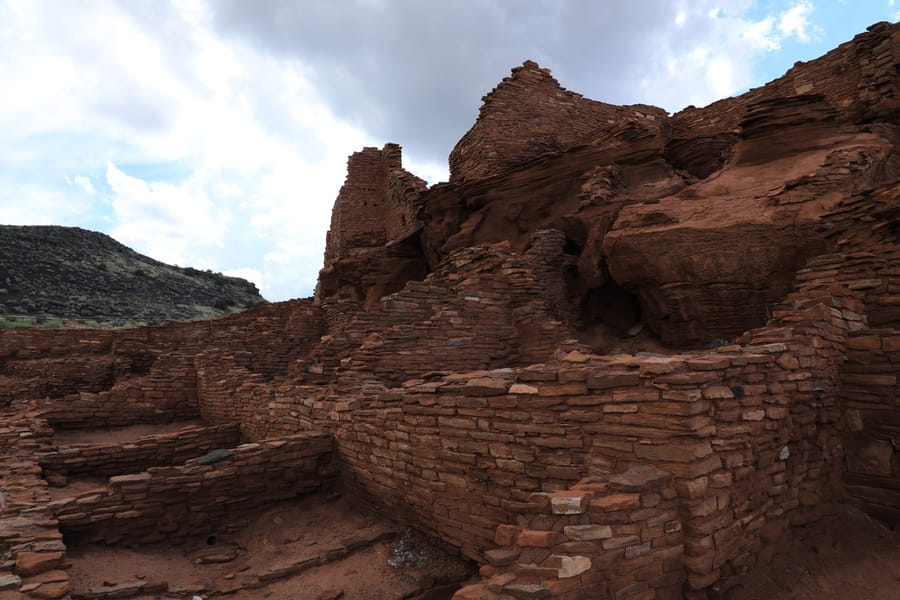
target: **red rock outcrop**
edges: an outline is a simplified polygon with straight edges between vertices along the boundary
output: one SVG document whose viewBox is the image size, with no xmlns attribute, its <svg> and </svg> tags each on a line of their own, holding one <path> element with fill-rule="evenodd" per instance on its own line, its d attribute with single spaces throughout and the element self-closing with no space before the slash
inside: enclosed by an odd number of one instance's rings
<svg viewBox="0 0 900 600">
<path fill-rule="evenodd" d="M 542 155 L 566 150 L 579 143 L 595 129 L 630 118 L 652 119 L 666 117 L 666 111 L 646 104 L 623 107 L 587 99 L 580 94 L 562 88 L 550 72 L 533 61 L 527 60 L 484 97 L 478 120 L 453 149 L 449 157 L 451 182 L 478 180 L 500 173 L 515 165 Z"/>
<path fill-rule="evenodd" d="M 417 235 L 421 227 L 418 217 L 422 193 L 426 186 L 424 181 L 402 169 L 401 148 L 395 144 L 386 144 L 383 149 L 365 148 L 348 158 L 348 175 L 334 204 L 330 229 L 327 235 L 324 266 L 320 273 L 316 294 L 318 298 L 341 295 L 363 301 L 369 307 L 381 297 L 399 289 L 409 279 L 421 279 L 427 272 L 418 247 Z"/>
<path fill-rule="evenodd" d="M 547 72 L 528 62 L 485 98 L 479 120 L 451 153 L 451 181 L 428 190 L 424 196 L 422 244 L 432 268 L 457 247 L 508 240 L 519 250 L 532 230 L 554 227 L 565 232 L 573 270 L 567 290 L 571 304 L 586 305 L 613 285 L 638 299 L 643 323 L 670 346 L 702 345 L 764 323 L 773 306 L 791 290 L 795 273 L 808 258 L 827 251 L 832 243 L 819 231 L 825 214 L 846 196 L 895 181 L 900 173 L 900 159 L 895 150 L 898 140 L 898 27 L 880 23 L 818 60 L 799 65 L 771 84 L 699 110 L 692 107 L 672 116 L 651 107 L 610 107 L 562 90 Z"/>
<path fill-rule="evenodd" d="M 451 155 L 452 181 L 431 187 L 402 169 L 399 145 L 354 153 L 335 207 L 316 299 L 270 305 L 217 321 L 123 331 L 0 331 L 0 471 L 13 515 L 0 520 L 0 577 L 9 589 L 42 590 L 29 579 L 54 568 L 67 590 L 60 527 L 77 537 L 115 543 L 122 534 L 154 535 L 172 476 L 247 510 L 331 481 L 333 458 L 348 493 L 446 541 L 482 564 L 483 583 L 462 590 L 456 598 L 705 598 L 714 585 L 770 560 L 785 533 L 828 512 L 836 501 L 852 500 L 879 516 L 900 522 L 900 404 L 897 400 L 900 351 L 900 177 L 898 91 L 900 25 L 878 24 L 817 61 L 797 65 L 781 79 L 737 97 L 669 116 L 657 108 L 607 106 L 562 89 L 547 71 L 528 61 L 486 97 L 479 119 Z M 55 449 L 52 429 L 156 422 L 201 418 L 204 427 L 132 445 Z M 58 477 L 94 466 L 114 475 L 106 494 L 49 503 L 41 467 Z M 247 442 L 226 465 L 158 466 L 141 475 L 119 473 L 128 465 L 174 462 L 237 434 Z M 255 466 L 284 455 L 283 447 L 294 457 L 269 470 L 277 478 L 303 473 L 293 486 L 270 490 L 254 476 Z M 206 519 L 164 523 L 174 539 L 212 526 Z M 113 510 L 122 522 L 95 528 Z M 188 439 L 194 442 L 169 453 L 163 445 Z"/>
</svg>

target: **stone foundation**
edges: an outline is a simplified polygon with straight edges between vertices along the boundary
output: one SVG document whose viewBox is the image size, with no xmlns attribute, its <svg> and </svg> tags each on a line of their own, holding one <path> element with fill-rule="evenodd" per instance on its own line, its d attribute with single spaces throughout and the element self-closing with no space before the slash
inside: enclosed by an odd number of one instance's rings
<svg viewBox="0 0 900 600">
<path fill-rule="evenodd" d="M 176 542 L 187 537 L 210 533 L 227 516 L 242 515 L 271 503 L 319 490 L 330 484 L 336 474 L 330 436 L 322 432 L 304 432 L 285 438 L 238 446 L 231 450 L 215 450 L 202 457 L 190 460 L 184 466 L 154 467 L 139 473 L 111 477 L 106 488 L 84 493 L 76 497 L 49 503 L 48 508 L 56 516 L 67 543 L 145 544 L 169 540 Z"/>
</svg>

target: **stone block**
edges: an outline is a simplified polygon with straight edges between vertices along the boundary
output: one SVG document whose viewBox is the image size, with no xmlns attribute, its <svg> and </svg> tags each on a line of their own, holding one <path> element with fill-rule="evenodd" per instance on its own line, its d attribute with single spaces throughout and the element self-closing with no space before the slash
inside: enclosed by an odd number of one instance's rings
<svg viewBox="0 0 900 600">
<path fill-rule="evenodd" d="M 550 598 L 551 594 L 548 588 L 540 584 L 523 584 L 515 583 L 503 586 L 503 592 L 518 600 L 544 600 Z"/>
<path fill-rule="evenodd" d="M 580 492 L 570 491 L 564 492 L 554 492 L 549 494 L 552 513 L 558 515 L 569 515 L 582 514 L 587 510 L 592 493 L 584 491 Z"/>
<path fill-rule="evenodd" d="M 520 553 L 514 550 L 506 549 L 493 549 L 487 551 L 484 553 L 485 559 L 488 563 L 496 567 L 508 566 L 514 564 L 519 557 Z"/>
<path fill-rule="evenodd" d="M 603 542 L 603 548 L 607 550 L 621 548 L 641 544 L 641 538 L 636 535 L 628 535 L 624 536 L 615 537 L 608 539 Z"/>
<path fill-rule="evenodd" d="M 578 525 L 564 526 L 563 533 L 570 539 L 578 541 L 590 541 L 608 539 L 612 537 L 613 533 L 611 527 L 607 525 L 600 525 L 588 524 L 586 525 Z"/>
<path fill-rule="evenodd" d="M 15 573 L 20 576 L 29 576 L 36 575 L 45 571 L 58 568 L 63 565 L 64 557 L 64 552 L 38 552 L 24 551 L 15 555 L 16 563 L 14 569 Z"/>
<path fill-rule="evenodd" d="M 524 530 L 519 533 L 517 540 L 518 546 L 526 547 L 549 548 L 556 544 L 559 538 L 559 533 L 555 531 Z"/>
<path fill-rule="evenodd" d="M 590 505 L 591 510 L 610 511 L 622 510 L 640 507 L 640 494 L 634 493 L 616 493 L 592 499 Z"/>
<path fill-rule="evenodd" d="M 635 386 L 640 383 L 640 375 L 636 372 L 610 372 L 608 373 L 595 373 L 588 376 L 587 381 L 587 388 L 594 390 L 599 390 Z"/>
<path fill-rule="evenodd" d="M 612 490 L 626 492 L 635 492 L 644 491 L 659 486 L 671 478 L 671 475 L 667 472 L 649 465 L 640 464 L 632 466 L 625 472 L 609 477 L 609 488 Z"/>
<path fill-rule="evenodd" d="M 15 575 L 2 575 L 0 578 L 0 591 L 5 590 L 14 590 L 19 588 L 21 584 L 21 578 Z"/>
</svg>

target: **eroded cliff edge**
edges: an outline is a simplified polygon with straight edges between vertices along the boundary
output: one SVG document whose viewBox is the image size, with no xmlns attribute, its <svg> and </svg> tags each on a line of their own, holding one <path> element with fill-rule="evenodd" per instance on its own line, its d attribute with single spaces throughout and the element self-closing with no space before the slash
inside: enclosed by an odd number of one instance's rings
<svg viewBox="0 0 900 600">
<path fill-rule="evenodd" d="M 564 234 L 550 263 L 563 279 L 542 291 L 549 309 L 576 338 L 597 351 L 609 351 L 623 334 L 644 327 L 667 347 L 698 347 L 765 323 L 773 306 L 791 290 L 797 270 L 811 257 L 833 249 L 827 214 L 844 198 L 892 185 L 900 174 L 896 27 L 882 22 L 816 61 L 799 63 L 778 80 L 734 98 L 668 115 L 659 108 L 642 105 L 621 107 L 590 100 L 562 88 L 547 70 L 528 60 L 486 96 L 477 121 L 450 154 L 451 181 L 427 189 L 399 166 L 399 148 L 390 144 L 381 151 L 389 181 L 375 178 L 355 163 L 378 152 L 372 148 L 351 159 L 347 185 L 337 199 L 331 237 L 345 240 L 344 258 L 327 252 L 319 297 L 333 296 L 336 273 L 358 284 L 356 296 L 370 306 L 374 299 L 438 268 L 456 250 L 482 244 L 508 243 L 514 252 L 526 251 L 536 232 L 553 229 Z M 352 192 L 369 182 L 384 207 L 370 216 L 374 201 L 362 200 Z M 354 230 L 364 242 L 353 243 L 347 211 L 380 231 Z M 365 265 L 346 255 L 366 253 Z"/>
</svg>

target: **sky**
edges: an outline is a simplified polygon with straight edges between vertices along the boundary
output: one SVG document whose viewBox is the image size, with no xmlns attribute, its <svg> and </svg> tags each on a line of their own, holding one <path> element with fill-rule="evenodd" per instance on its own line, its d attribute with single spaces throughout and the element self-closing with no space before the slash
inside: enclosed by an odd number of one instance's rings
<svg viewBox="0 0 900 600">
<path fill-rule="evenodd" d="M 549 68 L 563 86 L 597 100 L 618 104 L 650 103 L 674 113 L 688 105 L 702 106 L 778 78 L 798 60 L 813 60 L 876 22 L 900 20 L 899 0 L 255 0 L 0 0 L 0 224 L 59 224 L 101 231 L 142 253 L 171 264 L 213 270 L 251 279 L 271 301 L 312 295 L 322 261 L 331 208 L 345 177 L 346 157 L 363 147 L 395 142 L 404 146 L 404 167 L 433 184 L 448 179 L 447 157 L 456 142 L 474 123 L 483 96 L 527 58 Z"/>
</svg>

